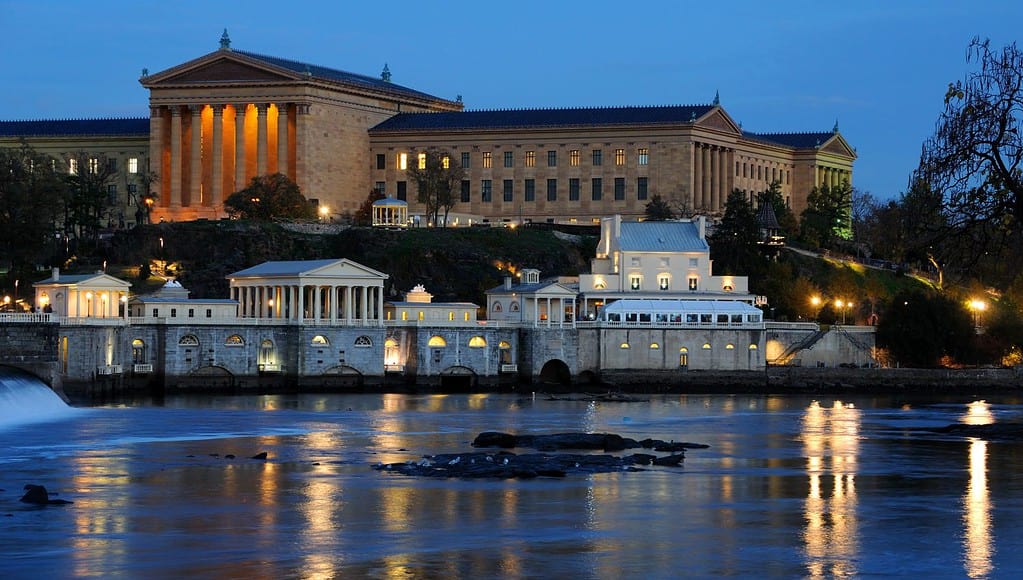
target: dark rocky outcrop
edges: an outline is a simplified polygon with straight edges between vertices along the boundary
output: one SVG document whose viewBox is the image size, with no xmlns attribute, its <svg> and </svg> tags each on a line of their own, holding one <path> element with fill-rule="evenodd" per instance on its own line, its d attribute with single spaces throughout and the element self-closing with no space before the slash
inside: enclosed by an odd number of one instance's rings
<svg viewBox="0 0 1023 580">
<path fill-rule="evenodd" d="M 20 499 L 21 502 L 37 505 L 64 505 L 74 503 L 70 501 L 59 499 L 51 499 L 45 487 L 41 485 L 31 484 L 27 484 L 23 487 L 26 492 Z"/>
<path fill-rule="evenodd" d="M 597 433 L 565 433 L 549 435 L 516 435 L 498 432 L 485 432 L 479 434 L 471 444 L 475 447 L 502 448 L 495 452 L 476 452 L 427 456 L 420 460 L 376 465 L 373 469 L 407 475 L 429 477 L 488 478 L 507 479 L 511 478 L 564 477 L 569 474 L 586 474 L 622 471 L 642 471 L 638 466 L 649 465 L 679 467 L 684 460 L 684 449 L 709 447 L 703 444 L 666 442 L 652 439 L 638 441 L 615 434 Z M 669 452 L 666 457 L 647 453 L 638 453 L 621 457 L 605 454 L 551 453 L 561 449 L 617 451 L 632 448 L 643 448 Z M 505 450 L 517 447 L 538 448 L 539 453 L 516 454 Z"/>
</svg>

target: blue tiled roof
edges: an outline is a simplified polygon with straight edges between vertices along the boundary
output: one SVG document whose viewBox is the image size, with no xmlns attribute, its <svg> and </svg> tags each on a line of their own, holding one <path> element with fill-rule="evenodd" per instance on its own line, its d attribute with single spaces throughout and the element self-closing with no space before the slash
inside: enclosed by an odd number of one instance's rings
<svg viewBox="0 0 1023 580">
<path fill-rule="evenodd" d="M 323 260 L 293 261 L 269 261 L 229 275 L 226 278 L 262 277 L 285 276 L 297 276 L 306 272 L 338 262 L 340 260 L 334 259 L 325 259 Z"/>
<path fill-rule="evenodd" d="M 620 249 L 624 251 L 655 252 L 702 252 L 709 251 L 709 247 L 706 241 L 700 237 L 697 224 L 690 222 L 660 221 L 646 221 L 642 222 L 621 222 Z"/>
<path fill-rule="evenodd" d="M 428 100 L 446 100 L 435 96 L 377 78 L 297 61 L 278 57 L 274 57 L 238 50 L 232 51 L 274 66 L 284 68 L 297 73 L 304 74 L 308 73 L 311 77 L 357 85 L 379 91 L 405 95 Z"/>
<path fill-rule="evenodd" d="M 150 129 L 150 118 L 92 119 L 38 120 L 10 121 L 0 121 L 0 136 L 9 137 L 78 136 L 148 136 Z"/>
<path fill-rule="evenodd" d="M 675 106 L 584 108 L 468 111 L 447 113 L 402 113 L 394 116 L 374 127 L 369 131 L 460 129 L 497 129 L 547 127 L 628 125 L 647 125 L 654 124 L 673 125 L 690 123 L 712 109 L 712 105 L 681 105 Z"/>
<path fill-rule="evenodd" d="M 814 148 L 824 144 L 836 134 L 833 131 L 825 132 L 789 133 L 755 133 L 744 131 L 742 136 L 748 139 L 762 141 L 779 144 L 799 149 Z"/>
</svg>

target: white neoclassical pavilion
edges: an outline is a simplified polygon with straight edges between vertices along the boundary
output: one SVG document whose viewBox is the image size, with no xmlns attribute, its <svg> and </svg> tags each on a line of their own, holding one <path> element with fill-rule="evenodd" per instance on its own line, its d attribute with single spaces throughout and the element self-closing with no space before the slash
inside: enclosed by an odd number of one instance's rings
<svg viewBox="0 0 1023 580">
<path fill-rule="evenodd" d="M 408 214 L 408 203 L 404 201 L 390 197 L 375 201 L 372 205 L 372 224 L 374 227 L 397 228 L 407 228 L 409 223 Z"/>
<path fill-rule="evenodd" d="M 329 259 L 305 261 L 271 261 L 229 275 L 231 298 L 238 301 L 239 317 L 270 319 L 286 324 L 305 324 L 351 326 L 379 326 L 383 324 L 384 285 L 387 275 L 347 259 Z"/>
<path fill-rule="evenodd" d="M 35 292 L 35 305 L 40 311 L 62 317 L 81 319 L 97 319 L 126 318 L 127 313 L 126 303 L 131 283 L 100 272 L 94 274 L 76 275 L 61 274 L 58 268 L 53 268 L 51 277 L 33 284 Z"/>
</svg>

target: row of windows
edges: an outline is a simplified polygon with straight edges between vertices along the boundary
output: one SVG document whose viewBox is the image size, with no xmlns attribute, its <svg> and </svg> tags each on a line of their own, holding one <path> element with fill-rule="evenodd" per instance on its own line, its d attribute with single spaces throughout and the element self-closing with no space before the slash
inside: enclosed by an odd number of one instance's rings
<svg viewBox="0 0 1023 580">
<path fill-rule="evenodd" d="M 740 164 L 741 166 L 741 177 L 745 178 L 749 178 L 771 182 L 777 182 L 789 185 L 791 184 L 791 171 L 787 171 L 776 167 L 767 167 L 753 164 L 741 163 L 737 161 L 735 164 L 735 175 L 740 177 Z"/>
<path fill-rule="evenodd" d="M 482 348 L 487 346 L 487 342 L 484 336 L 477 335 L 470 338 L 467 345 L 471 348 Z M 428 347 L 433 348 L 443 348 L 447 347 L 447 341 L 442 336 L 434 335 L 428 341 Z M 502 350 L 507 350 L 511 348 L 510 342 L 505 341 L 499 341 L 498 348 Z"/>
<path fill-rule="evenodd" d="M 87 169 L 90 174 L 95 174 L 99 173 L 99 168 L 100 160 L 97 158 L 91 158 L 87 160 Z M 132 157 L 127 160 L 127 168 L 129 174 L 137 174 L 139 169 L 139 162 L 138 158 Z M 78 162 L 78 158 L 72 158 L 68 160 L 69 165 L 68 170 L 69 174 L 73 175 L 77 175 L 79 171 Z M 106 158 L 107 171 L 112 172 L 117 172 L 117 158 Z"/>
<path fill-rule="evenodd" d="M 650 350 L 659 350 L 661 347 L 659 343 L 654 342 L 649 345 Z M 630 343 L 626 342 L 622 342 L 620 345 L 620 349 L 631 349 L 632 347 Z M 732 343 L 727 343 L 724 348 L 727 350 L 733 350 L 736 346 Z M 703 350 L 711 350 L 711 343 L 705 343 L 701 346 Z M 758 347 L 756 343 L 751 343 L 748 348 L 750 350 L 758 350 Z M 683 346 L 678 350 L 682 354 L 688 353 L 688 347 Z"/>
<path fill-rule="evenodd" d="M 640 147 L 636 152 L 637 163 L 641 166 L 649 165 L 649 149 Z M 398 153 L 396 160 L 396 169 L 405 171 L 408 167 L 410 153 Z M 590 165 L 595 166 L 603 166 L 603 150 L 595 149 L 590 152 Z M 581 151 L 577 149 L 569 150 L 569 165 L 575 167 L 581 166 L 582 155 Z M 626 149 L 614 149 L 614 163 L 617 167 L 626 165 Z M 558 167 L 558 152 L 554 150 L 546 150 L 546 167 Z M 503 167 L 510 168 L 515 167 L 515 156 L 513 151 L 504 151 L 503 156 Z M 526 151 L 524 155 L 524 167 L 536 167 L 536 151 Z M 492 168 L 494 161 L 492 152 L 481 152 L 482 168 Z M 461 168 L 468 169 L 472 168 L 472 155 L 468 152 L 461 152 L 460 157 Z M 376 169 L 381 170 L 386 169 L 386 155 L 377 153 L 376 162 Z M 418 153 L 415 158 L 419 169 L 426 169 L 426 153 Z M 443 165 L 446 169 L 451 161 L 446 155 L 443 159 Z"/>
<path fill-rule="evenodd" d="M 524 179 L 522 187 L 523 201 L 530 202 L 536 201 L 536 179 Z M 603 178 L 591 178 L 590 183 L 590 198 L 594 201 L 601 201 L 604 196 Z M 493 180 L 483 179 L 480 186 L 480 201 L 492 203 L 494 192 Z M 619 201 L 626 200 L 626 178 L 613 178 L 613 199 Z M 516 201 L 514 180 L 507 179 L 502 181 L 501 195 L 504 202 Z M 581 197 L 581 179 L 570 177 L 568 187 L 568 201 L 579 201 Z M 649 195 L 648 177 L 639 177 L 636 181 L 636 200 L 647 200 Z M 558 179 L 546 179 L 546 200 L 551 202 L 559 200 Z M 468 204 L 471 200 L 471 183 L 468 179 L 461 181 L 460 202 Z M 398 199 L 406 200 L 407 194 L 406 182 L 398 181 Z M 385 183 L 377 182 L 378 191 L 383 189 Z"/>
<path fill-rule="evenodd" d="M 200 342 L 196 336 L 188 333 L 180 338 L 178 344 L 180 346 L 199 346 Z M 245 346 L 244 337 L 234 334 L 227 337 L 224 342 L 224 346 Z M 360 347 L 364 348 L 373 346 L 373 340 L 368 336 L 363 335 L 356 338 L 353 343 L 355 347 Z M 313 346 L 330 346 L 330 340 L 321 335 L 315 335 L 309 343 Z M 142 344 L 140 338 L 132 342 L 134 347 L 136 343 Z"/>
<path fill-rule="evenodd" d="M 659 290 L 664 291 L 670 290 L 670 275 L 666 274 L 660 274 L 657 278 L 657 286 Z M 629 279 L 631 290 L 636 291 L 643 290 L 642 280 L 642 276 L 638 275 L 631 275 Z M 688 279 L 688 287 L 689 291 L 694 292 L 698 291 L 699 278 L 691 275 Z M 726 291 L 732 291 L 732 286 L 725 286 Z"/>
</svg>

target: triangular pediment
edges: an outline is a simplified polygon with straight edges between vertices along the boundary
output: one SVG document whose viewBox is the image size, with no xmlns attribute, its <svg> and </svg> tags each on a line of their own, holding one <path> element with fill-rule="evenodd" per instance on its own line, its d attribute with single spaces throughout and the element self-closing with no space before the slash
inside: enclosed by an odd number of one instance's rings
<svg viewBox="0 0 1023 580">
<path fill-rule="evenodd" d="M 335 262 L 306 271 L 299 275 L 303 277 L 363 279 L 377 279 L 384 280 L 388 278 L 388 275 L 353 261 L 346 259 L 342 259 Z"/>
<path fill-rule="evenodd" d="M 259 83 L 289 81 L 296 80 L 296 76 L 288 71 L 283 71 L 246 56 L 228 51 L 219 51 L 205 56 L 142 79 L 142 84 L 149 88 L 165 85 L 222 83 Z"/>
<path fill-rule="evenodd" d="M 849 145 L 840 134 L 835 133 L 834 136 L 822 145 L 819 151 L 852 158 L 856 158 L 857 154 Z"/>
<path fill-rule="evenodd" d="M 713 108 L 695 122 L 695 126 L 699 127 L 708 128 L 731 133 L 741 134 L 741 130 L 738 126 L 720 106 Z"/>
</svg>

